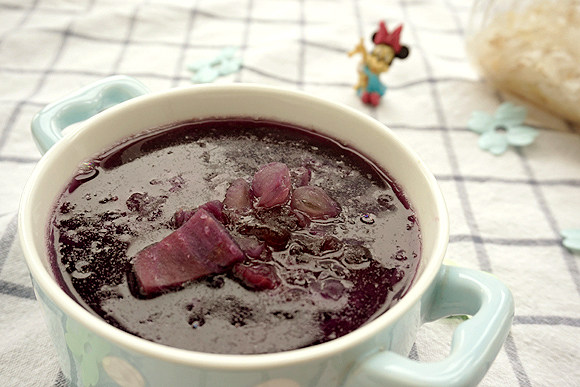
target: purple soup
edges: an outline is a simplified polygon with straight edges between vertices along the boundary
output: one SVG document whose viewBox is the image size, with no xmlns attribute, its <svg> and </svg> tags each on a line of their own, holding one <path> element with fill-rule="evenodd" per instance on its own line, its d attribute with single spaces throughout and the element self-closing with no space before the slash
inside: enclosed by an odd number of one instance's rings
<svg viewBox="0 0 580 387">
<path fill-rule="evenodd" d="M 387 311 L 409 290 L 420 260 L 421 244 L 419 225 L 403 191 L 383 171 L 361 153 L 313 131 L 283 123 L 243 118 L 229 118 L 180 123 L 135 136 L 82 164 L 59 198 L 51 219 L 49 247 L 53 269 L 62 287 L 80 304 L 115 327 L 148 340 L 170 346 L 197 351 L 230 354 L 255 354 L 285 351 L 323 343 L 347 334 Z"/>
</svg>

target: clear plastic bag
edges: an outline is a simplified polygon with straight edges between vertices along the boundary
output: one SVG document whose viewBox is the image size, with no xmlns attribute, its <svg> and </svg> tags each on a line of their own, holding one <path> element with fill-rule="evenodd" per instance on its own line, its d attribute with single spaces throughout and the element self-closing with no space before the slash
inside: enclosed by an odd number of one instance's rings
<svg viewBox="0 0 580 387">
<path fill-rule="evenodd" d="M 475 0 L 471 14 L 469 31 L 467 39 L 467 49 L 471 60 L 481 74 L 496 88 L 519 96 L 567 120 L 580 122 L 580 0 Z"/>
</svg>

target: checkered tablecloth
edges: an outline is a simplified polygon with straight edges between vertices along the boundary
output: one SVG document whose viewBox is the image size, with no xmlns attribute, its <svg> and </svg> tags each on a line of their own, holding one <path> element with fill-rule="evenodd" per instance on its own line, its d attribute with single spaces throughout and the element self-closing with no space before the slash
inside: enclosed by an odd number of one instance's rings
<svg viewBox="0 0 580 387">
<path fill-rule="evenodd" d="M 189 65 L 214 58 L 226 47 L 232 47 L 242 64 L 240 70 L 213 80 L 221 83 L 250 82 L 296 89 L 354 107 L 389 126 L 420 155 L 437 178 L 448 203 L 452 229 L 447 257 L 460 265 L 491 272 L 507 284 L 515 296 L 516 316 L 506 343 L 481 384 L 487 386 L 580 386 L 580 255 L 562 246 L 561 229 L 580 228 L 580 134 L 577 126 L 530 106 L 526 123 L 540 129 L 535 143 L 524 148 L 509 148 L 502 156 L 495 156 L 478 148 L 478 135 L 466 127 L 473 110 L 492 112 L 508 97 L 488 87 L 467 62 L 464 41 L 471 4 L 468 0 L 398 0 L 388 1 L 354 0 L 201 0 L 197 1 L 163 0 L 0 0 L 0 237 L 0 386 L 61 386 L 65 384 L 32 291 L 16 233 L 19 198 L 27 178 L 40 157 L 30 134 L 30 120 L 41 107 L 91 82 L 113 74 L 134 76 L 154 91 L 192 84 Z M 362 104 L 353 89 L 358 60 L 346 56 L 362 36 L 371 47 L 369 37 L 382 19 L 391 27 L 404 23 L 401 39 L 412 51 L 406 60 L 395 62 L 391 70 L 381 76 L 389 90 L 377 108 Z M 423 361 L 442 359 L 448 351 L 452 331 L 460 320 L 447 319 L 423 326 L 409 357 Z"/>
</svg>

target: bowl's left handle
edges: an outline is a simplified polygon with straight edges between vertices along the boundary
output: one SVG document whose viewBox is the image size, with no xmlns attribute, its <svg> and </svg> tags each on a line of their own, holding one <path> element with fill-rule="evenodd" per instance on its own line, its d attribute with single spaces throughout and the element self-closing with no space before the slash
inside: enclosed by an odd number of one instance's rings
<svg viewBox="0 0 580 387">
<path fill-rule="evenodd" d="M 88 85 L 77 91 L 57 101 L 48 105 L 35 115 L 31 124 L 33 137 L 39 150 L 43 154 L 62 138 L 64 129 L 72 125 L 85 120 L 108 108 L 128 100 L 150 92 L 148 88 L 135 79 L 127 76 L 118 75 L 105 78 Z"/>
</svg>

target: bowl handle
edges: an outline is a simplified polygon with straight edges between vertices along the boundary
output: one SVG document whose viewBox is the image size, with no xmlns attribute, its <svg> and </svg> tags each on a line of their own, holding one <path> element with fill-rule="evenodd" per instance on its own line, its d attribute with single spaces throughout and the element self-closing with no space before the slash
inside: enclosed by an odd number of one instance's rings
<svg viewBox="0 0 580 387">
<path fill-rule="evenodd" d="M 438 277 L 428 292 L 423 296 L 421 314 L 423 323 L 430 322 L 451 315 L 468 315 L 472 316 L 457 327 L 453 335 L 450 354 L 443 360 L 436 362 L 419 362 L 389 351 L 378 352 L 362 360 L 360 364 L 356 365 L 347 377 L 344 386 L 370 387 L 387 386 L 474 386 L 482 379 L 500 350 L 509 332 L 514 314 L 513 298 L 508 288 L 492 275 L 487 273 L 468 269 L 443 265 Z"/>
<path fill-rule="evenodd" d="M 113 106 L 133 98 L 151 92 L 141 83 L 132 77 L 118 75 L 105 78 L 88 85 L 73 93 L 45 107 L 33 118 L 31 126 L 33 137 L 39 150 L 43 154 L 62 138 L 64 129 L 72 125 L 85 120 Z"/>
</svg>

